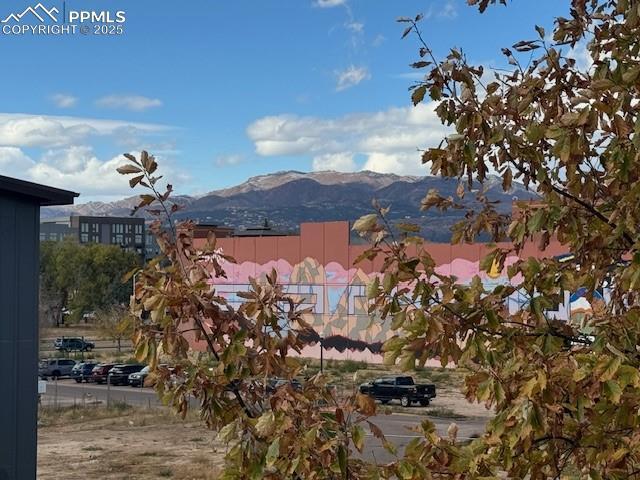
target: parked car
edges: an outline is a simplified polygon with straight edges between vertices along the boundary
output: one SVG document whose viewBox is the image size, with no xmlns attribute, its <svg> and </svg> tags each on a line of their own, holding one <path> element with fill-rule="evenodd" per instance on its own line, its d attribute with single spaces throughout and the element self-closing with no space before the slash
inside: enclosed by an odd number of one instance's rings
<svg viewBox="0 0 640 480">
<path fill-rule="evenodd" d="M 280 388 L 288 384 L 290 384 L 294 391 L 301 391 L 303 388 L 302 384 L 296 379 L 289 380 L 280 378 L 272 378 L 267 381 L 266 390 L 266 394 L 273 394 Z"/>
<path fill-rule="evenodd" d="M 133 387 L 143 387 L 146 379 L 150 372 L 150 366 L 145 366 L 142 370 L 129 374 L 128 379 L 128 384 Z"/>
<path fill-rule="evenodd" d="M 128 380 L 129 385 L 133 387 L 137 387 L 152 386 L 157 382 L 157 375 L 151 373 L 159 373 L 157 369 L 156 372 L 152 372 L 150 366 L 145 366 L 142 370 L 130 374 Z M 164 369 L 171 373 L 174 369 L 166 364 L 159 364 L 156 368 L 161 370 Z"/>
<path fill-rule="evenodd" d="M 114 367 L 115 363 L 103 363 L 95 366 L 92 371 L 91 378 L 92 381 L 98 384 L 106 383 L 108 372 Z"/>
<path fill-rule="evenodd" d="M 95 343 L 87 341 L 81 338 L 64 338 L 57 338 L 54 342 L 54 346 L 57 350 L 62 351 L 90 351 L 95 348 Z"/>
<path fill-rule="evenodd" d="M 76 361 L 71 359 L 49 359 L 47 360 L 41 360 L 39 364 L 38 374 L 41 378 L 46 379 L 52 377 L 56 378 L 71 375 L 72 368 L 76 365 Z"/>
<path fill-rule="evenodd" d="M 359 389 L 361 393 L 368 395 L 385 404 L 393 400 L 400 400 L 401 405 L 405 407 L 409 406 L 415 402 L 427 407 L 432 399 L 436 397 L 436 387 L 432 384 L 416 384 L 411 376 L 398 376 L 396 377 L 386 377 L 377 379 L 371 382 L 360 385 Z"/>
<path fill-rule="evenodd" d="M 71 372 L 71 377 L 78 383 L 84 381 L 88 383 L 91 379 L 92 375 L 92 371 L 97 364 L 96 362 L 84 362 L 76 364 L 72 369 Z"/>
<path fill-rule="evenodd" d="M 146 366 L 137 364 L 116 364 L 108 373 L 111 385 L 127 385 L 129 376 L 131 373 L 135 373 L 140 371 Z"/>
</svg>

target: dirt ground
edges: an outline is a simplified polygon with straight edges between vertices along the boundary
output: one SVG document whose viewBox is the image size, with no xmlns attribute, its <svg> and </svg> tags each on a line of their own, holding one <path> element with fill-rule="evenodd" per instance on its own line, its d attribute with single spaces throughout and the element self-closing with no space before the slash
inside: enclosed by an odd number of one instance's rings
<svg viewBox="0 0 640 480">
<path fill-rule="evenodd" d="M 406 408 L 401 407 L 398 401 L 394 401 L 389 404 L 390 411 L 398 413 L 423 414 L 434 417 L 455 419 L 466 418 L 477 418 L 488 419 L 493 416 L 493 412 L 485 408 L 484 404 L 468 403 L 462 392 L 463 378 L 465 374 L 464 370 L 457 369 L 428 367 L 412 372 L 405 372 L 380 365 L 364 364 L 348 362 L 334 362 L 325 369 L 329 377 L 329 382 L 337 387 L 339 395 L 348 395 L 357 390 L 359 384 L 387 375 L 412 375 L 417 383 L 433 383 L 436 387 L 437 397 L 433 399 L 429 407 L 423 407 L 416 405 Z M 357 368 L 357 372 L 349 370 L 345 371 L 348 367 Z M 309 363 L 315 366 L 312 359 Z"/>
<path fill-rule="evenodd" d="M 175 417 L 168 409 L 148 410 L 120 405 L 119 408 L 96 407 L 55 409 L 42 408 L 39 416 L 38 478 L 45 480 L 83 480 L 87 478 L 98 478 L 108 480 L 173 478 L 179 480 L 212 480 L 218 478 L 224 455 L 224 447 L 215 441 L 215 433 L 207 430 L 195 416 L 184 421 Z M 493 414 L 482 405 L 468 403 L 459 390 L 464 372 L 447 369 L 427 369 L 414 373 L 417 382 L 437 384 L 437 396 L 428 407 L 413 406 L 405 409 L 396 401 L 387 406 L 379 406 L 380 410 L 449 419 L 455 421 L 488 420 Z M 345 370 L 343 365 L 338 365 L 328 371 L 332 383 L 337 386 L 340 394 L 351 394 L 360 382 L 392 373 L 380 366 L 367 366 L 356 374 Z"/>
<path fill-rule="evenodd" d="M 179 480 L 208 480 L 217 478 L 224 452 L 216 442 L 214 433 L 204 428 L 197 420 L 182 422 L 166 412 L 148 412 L 131 409 L 122 412 L 101 410 L 75 411 L 70 409 L 61 414 L 50 412 L 42 415 L 38 435 L 38 479 L 49 480 L 83 480 L 89 478 L 97 478 L 108 480 L 173 478 Z"/>
</svg>

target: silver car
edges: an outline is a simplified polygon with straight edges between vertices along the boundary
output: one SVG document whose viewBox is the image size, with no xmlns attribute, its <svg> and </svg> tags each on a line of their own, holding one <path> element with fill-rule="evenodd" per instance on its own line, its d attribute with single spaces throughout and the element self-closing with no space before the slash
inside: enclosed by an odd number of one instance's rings
<svg viewBox="0 0 640 480">
<path fill-rule="evenodd" d="M 69 359 L 50 359 L 46 360 L 40 360 L 38 374 L 40 377 L 45 379 L 49 377 L 56 377 L 70 376 L 72 368 L 76 365 L 76 361 Z"/>
</svg>

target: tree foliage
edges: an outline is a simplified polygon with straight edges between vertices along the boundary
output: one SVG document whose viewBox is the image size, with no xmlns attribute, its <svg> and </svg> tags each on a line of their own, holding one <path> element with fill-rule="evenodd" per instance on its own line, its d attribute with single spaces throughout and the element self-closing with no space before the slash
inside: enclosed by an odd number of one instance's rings
<svg viewBox="0 0 640 480">
<path fill-rule="evenodd" d="M 636 292 L 640 287 L 640 255 L 638 251 L 640 134 L 639 2 L 635 1 L 572 0 L 569 18 L 557 18 L 550 37 L 538 26 L 533 37 L 503 50 L 511 69 L 491 72 L 469 64 L 462 50 L 456 48 L 439 61 L 418 28 L 420 17 L 399 19 L 406 27 L 403 36 L 413 35 L 421 45 L 414 67 L 425 71 L 424 79 L 411 89 L 414 104 L 432 100 L 441 121 L 455 130 L 438 147 L 425 150 L 423 160 L 433 174 L 459 180 L 458 196 L 477 195 L 482 205 L 455 228 L 454 242 L 471 242 L 482 232 L 497 240 L 511 239 L 511 248 L 496 248 L 482 263 L 483 270 L 503 269 L 508 255 L 519 254 L 532 241 L 543 251 L 556 238 L 574 255 L 564 263 L 555 258 L 523 258 L 507 267 L 510 283 L 487 290 L 478 276 L 464 286 L 453 277 L 436 272 L 436 264 L 411 225 L 396 226 L 406 233 L 395 237 L 384 208 L 359 220 L 354 227 L 373 242 L 362 258 L 384 257 L 383 273 L 367 287 L 371 311 L 391 323 L 399 334 L 385 344 L 385 362 L 408 370 L 431 359 L 468 368 L 464 389 L 468 400 L 484 403 L 496 413 L 481 437 L 465 444 L 457 442 L 455 427 L 442 439 L 428 420 L 422 422 L 419 434 L 391 464 L 378 465 L 355 458 L 352 452 L 363 448 L 363 424 L 392 451 L 382 432 L 369 420 L 377 408 L 368 398 L 356 394 L 344 399 L 333 398 L 321 373 L 310 379 L 301 393 L 287 387 L 266 398 L 263 379 L 271 375 L 294 377 L 302 368 L 287 352 L 301 350 L 308 327 L 301 306 L 285 295 L 274 272 L 263 282 L 253 281 L 241 307 L 235 310 L 208 283 L 209 275 L 224 276 L 221 255 L 212 236 L 205 251 L 196 251 L 192 243 L 192 227 L 188 222 L 166 233 L 158 220 L 154 227 L 168 264 L 155 261 L 147 267 L 136 290 L 133 312 L 151 311 L 150 319 L 136 332 L 137 356 L 156 364 L 159 350 L 174 357 L 182 383 L 158 382 L 161 396 L 184 414 L 189 392 L 200 400 L 202 419 L 231 445 L 223 478 L 389 478 L 418 479 L 561 478 L 626 479 L 640 476 L 640 357 L 638 353 L 640 311 Z M 539 201 L 520 205 L 520 213 L 509 220 L 473 186 L 482 185 L 493 171 L 501 175 L 505 192 L 518 180 L 539 194 Z M 157 191 L 156 160 L 144 151 L 139 159 L 129 155 L 121 173 L 134 176 L 130 183 L 150 189 L 138 207 L 160 206 L 151 213 L 172 215 L 166 201 L 172 189 Z M 562 293 L 584 287 L 588 300 L 604 288 L 611 294 L 607 303 L 596 305 L 580 325 L 554 319 L 547 312 L 562 299 Z M 215 366 L 212 370 L 188 356 L 190 335 L 205 341 Z M 456 199 L 429 192 L 421 205 L 426 210 L 456 208 Z M 581 69 L 565 50 L 585 44 L 594 65 Z M 504 305 L 516 290 L 529 295 L 530 303 L 513 315 Z M 482 11 L 505 1 L 468 0 Z"/>
<path fill-rule="evenodd" d="M 140 258 L 135 253 L 123 250 L 116 246 L 91 243 L 83 246 L 69 238 L 61 242 L 42 242 L 40 252 L 40 272 L 42 296 L 47 306 L 45 314 L 53 319 L 58 326 L 61 322 L 63 312 L 69 311 L 72 319 L 79 320 L 83 314 L 109 308 L 119 304 L 127 304 L 132 291 L 131 284 L 123 284 L 122 279 L 130 270 L 140 264 Z"/>
<path fill-rule="evenodd" d="M 151 226 L 163 255 L 148 263 L 138 276 L 132 310 L 140 324 L 134 336 L 137 358 L 150 364 L 157 372 L 156 388 L 162 399 L 184 415 L 188 411 L 190 394 L 199 400 L 202 419 L 210 427 L 217 430 L 221 440 L 230 444 L 223 477 L 228 479 L 337 478 L 374 478 L 377 468 L 354 457 L 353 452 L 364 447 L 364 426 L 375 412 L 375 404 L 371 398 L 356 394 L 340 400 L 326 384 L 326 377 L 318 374 L 305 383 L 302 392 L 286 385 L 271 395 L 267 395 L 267 379 L 274 376 L 292 379 L 302 372 L 303 366 L 291 353 L 300 352 L 311 329 L 305 318 L 309 311 L 301 308 L 300 300 L 294 300 L 285 294 L 275 271 L 261 281 L 252 280 L 250 291 L 238 294 L 245 302 L 237 309 L 216 292 L 209 281 L 212 276 L 224 277 L 221 260 L 234 261 L 216 248 L 215 236 L 211 235 L 204 250 L 193 247 L 193 223 L 187 221 L 177 225 L 170 218 L 179 207 L 168 204 L 172 186 L 161 192 L 157 188 L 157 161 L 145 151 L 139 158 L 126 154 L 127 164 L 119 169 L 120 173 L 134 176 L 130 183 L 148 189 L 150 193 L 141 195 L 138 208 L 148 208 L 149 214 L 169 218 L 168 222 L 156 220 Z M 189 340 L 198 339 L 206 345 L 208 358 L 191 355 Z M 170 381 L 169 370 L 157 366 L 160 353 L 170 357 L 174 366 L 172 377 L 182 381 Z M 382 438 L 382 433 L 373 424 L 372 431 Z M 143 312 L 150 312 L 145 321 Z"/>
<path fill-rule="evenodd" d="M 129 312 L 125 305 L 118 304 L 98 311 L 95 317 L 95 323 L 104 336 L 117 343 L 117 352 L 121 353 L 121 343 L 123 339 L 130 339 L 133 335 L 135 326 L 134 319 Z"/>
</svg>

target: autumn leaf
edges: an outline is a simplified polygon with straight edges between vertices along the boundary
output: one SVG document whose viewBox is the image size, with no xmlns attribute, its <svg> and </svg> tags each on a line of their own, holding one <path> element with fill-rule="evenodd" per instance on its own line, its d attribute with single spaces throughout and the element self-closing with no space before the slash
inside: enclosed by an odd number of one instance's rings
<svg viewBox="0 0 640 480">
<path fill-rule="evenodd" d="M 124 175 L 129 174 L 138 173 L 142 172 L 142 169 L 133 165 L 127 164 L 117 168 L 117 172 Z"/>
</svg>

